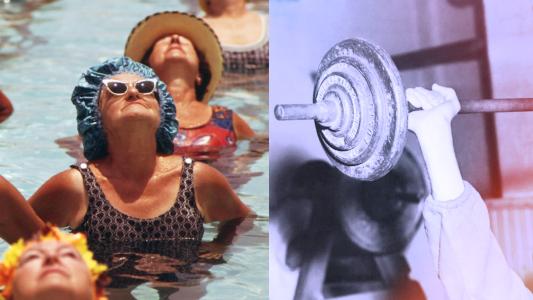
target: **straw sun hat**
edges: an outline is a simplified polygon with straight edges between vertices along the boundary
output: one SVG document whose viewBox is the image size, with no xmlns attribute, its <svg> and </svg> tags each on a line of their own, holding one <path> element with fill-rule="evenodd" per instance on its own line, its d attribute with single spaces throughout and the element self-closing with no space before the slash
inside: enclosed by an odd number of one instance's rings
<svg viewBox="0 0 533 300">
<path fill-rule="evenodd" d="M 167 11 L 153 14 L 141 21 L 132 29 L 125 46 L 125 55 L 137 61 L 141 61 L 148 50 L 153 46 L 156 41 L 165 36 L 173 34 L 178 34 L 187 38 L 193 43 L 196 50 L 203 53 L 211 74 L 211 78 L 207 86 L 206 91 L 201 101 L 206 102 L 212 97 L 222 75 L 223 65 L 222 49 L 215 33 L 204 21 L 192 15 L 176 11 Z"/>
</svg>

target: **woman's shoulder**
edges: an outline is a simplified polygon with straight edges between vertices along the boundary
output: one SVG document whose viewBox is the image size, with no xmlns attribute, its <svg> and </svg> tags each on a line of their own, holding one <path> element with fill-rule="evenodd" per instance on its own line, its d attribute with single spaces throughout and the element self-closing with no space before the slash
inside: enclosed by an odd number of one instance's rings
<svg viewBox="0 0 533 300">
<path fill-rule="evenodd" d="M 0 189 L 5 189 L 6 187 L 11 185 L 9 181 L 4 178 L 4 177 L 0 175 Z"/>
<path fill-rule="evenodd" d="M 18 190 L 14 187 L 15 186 L 2 176 L 0 174 L 0 194 L 4 195 L 8 195 L 17 194 L 18 192 Z"/>
<path fill-rule="evenodd" d="M 79 194 L 84 192 L 83 179 L 82 175 L 79 170 L 73 168 L 69 168 L 53 176 L 44 183 L 39 189 L 36 193 L 36 195 L 43 194 L 55 193 L 64 194 L 70 194 L 74 193 Z"/>
<path fill-rule="evenodd" d="M 82 175 L 77 169 L 68 169 L 53 176 L 42 185 L 29 200 L 30 204 L 40 218 L 44 220 L 60 226 L 66 226 L 71 224 L 73 219 L 82 209 L 87 200 Z"/>
<path fill-rule="evenodd" d="M 221 119 L 232 118 L 230 117 L 234 114 L 233 110 L 227 107 L 219 105 L 213 105 L 211 106 L 212 112 L 212 119 Z"/>
<path fill-rule="evenodd" d="M 47 183 L 59 186 L 60 187 L 71 189 L 77 189 L 75 188 L 83 187 L 82 182 L 83 184 L 83 178 L 81 173 L 79 169 L 74 167 L 71 167 L 51 177 L 47 182 Z M 79 168 L 82 168 L 88 164 L 81 163 Z"/>
<path fill-rule="evenodd" d="M 160 172 L 164 173 L 168 175 L 171 173 L 174 174 L 181 174 L 183 169 L 186 158 L 180 155 L 174 154 L 166 154 L 160 156 L 161 162 Z"/>
<path fill-rule="evenodd" d="M 215 168 L 206 163 L 199 161 L 194 161 L 193 164 L 194 181 L 196 186 L 202 186 L 207 185 L 212 187 L 222 185 L 227 182 L 225 176 L 219 171 Z"/>
<path fill-rule="evenodd" d="M 185 168 L 192 167 L 193 173 L 194 174 L 193 179 L 196 185 L 209 185 L 215 183 L 220 183 L 220 181 L 225 181 L 225 176 L 213 167 L 203 162 L 195 160 L 190 157 L 172 154 L 173 155 L 167 155 L 163 157 L 165 166 L 164 168 L 171 171 L 180 173 L 181 174 Z"/>
<path fill-rule="evenodd" d="M 260 11 L 256 11 L 257 14 L 263 23 L 266 28 L 268 28 L 269 16 L 269 15 Z"/>
</svg>

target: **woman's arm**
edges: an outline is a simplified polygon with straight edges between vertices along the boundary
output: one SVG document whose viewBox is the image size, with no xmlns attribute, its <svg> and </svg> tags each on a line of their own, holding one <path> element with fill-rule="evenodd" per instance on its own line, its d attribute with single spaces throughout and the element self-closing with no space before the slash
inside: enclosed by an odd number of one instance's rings
<svg viewBox="0 0 533 300">
<path fill-rule="evenodd" d="M 498 244 L 491 231 L 486 205 L 476 191 L 467 183 L 463 182 L 454 151 L 450 122 L 460 109 L 460 104 L 453 89 L 433 85 L 432 91 L 421 88 L 408 89 L 406 93 L 409 103 L 424 110 L 409 113 L 409 128 L 417 135 L 430 177 L 433 197 L 429 197 L 424 210 L 424 224 L 437 271 L 450 299 L 532 299 L 531 294 L 520 279 L 508 265 Z"/>
<path fill-rule="evenodd" d="M 234 112 L 233 115 L 233 124 L 236 135 L 237 135 L 237 139 L 241 140 L 242 139 L 250 139 L 254 137 L 255 133 L 247 123 L 238 114 Z"/>
<path fill-rule="evenodd" d="M 194 183 L 196 203 L 206 222 L 221 221 L 225 221 L 239 218 L 243 218 L 250 214 L 251 210 L 242 202 L 233 190 L 224 176 L 220 172 L 206 164 L 195 161 L 193 173 L 194 175 Z"/>
<path fill-rule="evenodd" d="M 409 114 L 408 121 L 408 128 L 416 134 L 426 163 L 428 173 L 431 181 L 432 194 L 435 200 L 444 201 L 454 199 L 458 197 L 464 189 L 463 182 L 454 151 L 451 127 L 451 121 L 460 109 L 460 105 L 454 90 L 449 88 L 442 87 L 435 84 L 432 91 L 422 88 L 406 89 L 406 97 L 413 106 L 424 109 L 419 111 L 415 111 Z"/>
<path fill-rule="evenodd" d="M 39 217 L 43 220 L 57 226 L 69 226 L 73 228 L 77 227 L 82 221 L 87 209 L 87 198 L 83 184 L 83 180 L 79 171 L 73 169 L 69 169 L 54 176 L 42 185 L 28 201 Z"/>
<path fill-rule="evenodd" d="M 193 173 L 194 173 L 194 183 L 196 202 L 199 209 L 206 222 L 221 221 L 218 225 L 218 233 L 214 240 L 207 243 L 203 243 L 202 247 L 203 253 L 199 255 L 204 259 L 213 260 L 217 260 L 221 259 L 227 248 L 232 242 L 236 235 L 250 230 L 253 226 L 253 218 L 246 218 L 253 213 L 244 203 L 242 203 L 231 187 L 226 179 L 220 172 L 206 164 L 195 162 Z"/>
<path fill-rule="evenodd" d="M 43 221 L 40 219 L 17 189 L 7 180 L 0 176 L 0 237 L 11 243 L 15 242 L 20 238 L 29 238 L 44 225 Z"/>
<path fill-rule="evenodd" d="M 13 112 L 13 107 L 8 97 L 0 90 L 0 122 L 2 122 L 8 118 Z"/>
</svg>

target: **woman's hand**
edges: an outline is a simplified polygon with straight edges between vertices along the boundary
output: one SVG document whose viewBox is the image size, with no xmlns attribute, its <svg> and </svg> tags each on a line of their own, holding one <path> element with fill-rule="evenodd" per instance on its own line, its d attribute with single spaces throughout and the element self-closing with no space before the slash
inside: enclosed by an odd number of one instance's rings
<svg viewBox="0 0 533 300">
<path fill-rule="evenodd" d="M 426 134 L 430 131 L 438 130 L 440 126 L 444 126 L 449 127 L 452 119 L 460 111 L 460 104 L 455 92 L 452 88 L 444 87 L 433 83 L 432 90 L 428 90 L 424 88 L 419 87 L 412 89 L 407 89 L 406 94 L 407 100 L 412 106 L 423 109 L 414 111 L 409 114 L 408 123 L 408 128 L 416 134 L 421 135 Z"/>
</svg>

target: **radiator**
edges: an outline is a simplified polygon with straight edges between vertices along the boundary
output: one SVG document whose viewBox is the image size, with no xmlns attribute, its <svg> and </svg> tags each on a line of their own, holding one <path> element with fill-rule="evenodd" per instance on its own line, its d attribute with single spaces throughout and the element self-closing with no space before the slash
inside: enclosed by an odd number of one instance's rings
<svg viewBox="0 0 533 300">
<path fill-rule="evenodd" d="M 489 213 L 492 231 L 496 237 L 509 264 L 523 279 L 527 273 L 533 274 L 533 200 L 529 199 L 498 199 L 486 201 Z"/>
</svg>

